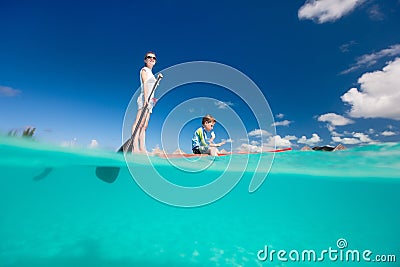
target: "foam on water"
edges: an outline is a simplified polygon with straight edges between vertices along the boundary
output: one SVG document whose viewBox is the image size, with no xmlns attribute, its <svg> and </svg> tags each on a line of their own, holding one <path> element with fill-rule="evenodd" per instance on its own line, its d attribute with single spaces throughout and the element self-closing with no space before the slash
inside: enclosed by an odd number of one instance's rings
<svg viewBox="0 0 400 267">
<path fill-rule="evenodd" d="M 240 182 L 228 195 L 216 202 L 199 208 L 178 208 L 166 205 L 155 200 L 142 191 L 132 179 L 122 155 L 107 151 L 60 148 L 14 138 L 0 138 L 0 266 L 16 267 L 57 266 L 267 266 L 308 266 L 312 265 L 337 266 L 345 265 L 364 266 L 362 262 L 334 262 L 327 259 L 323 262 L 265 261 L 258 260 L 256 253 L 267 245 L 269 249 L 283 250 L 326 249 L 330 247 L 338 249 L 336 243 L 339 238 L 346 238 L 349 249 L 370 250 L 375 254 L 397 254 L 397 262 L 400 261 L 399 247 L 400 225 L 399 205 L 400 201 L 400 144 L 376 145 L 329 153 L 295 151 L 276 154 L 271 170 L 266 180 L 259 190 L 251 194 L 247 191 L 252 174 L 253 155 L 248 159 L 250 168 L 246 169 Z M 156 158 L 152 161 L 161 172 L 180 175 L 172 179 L 189 186 L 207 182 L 228 163 L 231 157 L 213 159 L 212 166 L 195 177 L 192 173 L 175 170 L 166 159 Z M 115 183 L 107 184 L 95 177 L 95 166 L 121 166 L 121 171 Z M 131 160 L 146 173 L 143 156 L 132 156 Z M 43 179 L 33 179 L 46 168 L 53 168 Z M 186 159 L 178 159 L 179 163 L 187 164 Z M 237 175 L 236 170 L 230 170 L 232 177 Z M 203 162 L 212 161 L 208 158 L 201 158 Z"/>
</svg>

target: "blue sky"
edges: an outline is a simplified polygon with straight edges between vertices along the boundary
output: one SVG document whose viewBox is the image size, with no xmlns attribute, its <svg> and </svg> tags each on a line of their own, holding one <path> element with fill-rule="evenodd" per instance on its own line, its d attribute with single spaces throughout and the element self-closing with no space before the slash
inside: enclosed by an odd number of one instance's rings
<svg viewBox="0 0 400 267">
<path fill-rule="evenodd" d="M 0 1 L 0 133 L 6 134 L 10 130 L 33 126 L 37 128 L 36 138 L 44 142 L 85 147 L 95 140 L 99 147 L 113 150 L 120 146 L 125 111 L 139 84 L 139 71 L 143 64 L 143 55 L 150 50 L 156 52 L 158 60 L 154 69 L 155 73 L 180 63 L 199 60 L 217 62 L 233 67 L 248 76 L 260 89 L 267 100 L 276 124 L 276 133 L 261 128 L 252 119 L 251 110 L 238 98 L 220 89 L 215 91 L 212 86 L 197 89 L 198 84 L 184 90 L 176 90 L 161 98 L 150 121 L 147 145 L 148 150 L 161 145 L 160 134 L 162 122 L 178 102 L 198 97 L 209 97 L 215 99 L 215 109 L 221 112 L 232 108 L 243 118 L 251 118 L 244 122 L 250 143 L 246 148 L 257 149 L 275 139 L 277 146 L 297 149 L 307 145 L 311 146 L 342 143 L 349 146 L 381 142 L 399 142 L 400 135 L 400 0 L 379 1 L 375 0 L 265 1 L 54 1 L 16 1 Z M 182 130 L 178 139 L 182 149 L 189 152 L 191 133 L 199 124 L 199 118 L 210 110 L 188 110 L 194 119 L 184 125 L 175 125 Z M 232 138 L 220 124 L 216 129 L 218 139 L 233 139 L 226 148 L 242 148 L 243 139 Z M 258 134 L 268 131 L 269 135 L 264 135 L 263 145 Z"/>
</svg>

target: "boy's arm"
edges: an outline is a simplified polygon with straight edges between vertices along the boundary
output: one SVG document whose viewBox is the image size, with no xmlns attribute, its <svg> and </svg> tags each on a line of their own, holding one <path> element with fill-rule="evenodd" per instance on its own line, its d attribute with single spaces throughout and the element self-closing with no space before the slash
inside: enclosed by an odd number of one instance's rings
<svg viewBox="0 0 400 267">
<path fill-rule="evenodd" d="M 210 146 L 215 147 L 219 147 L 225 144 L 227 142 L 225 141 L 221 141 L 223 142 L 215 144 L 211 141 L 213 141 L 215 137 L 215 135 L 209 140 L 210 142 Z"/>
<path fill-rule="evenodd" d="M 213 142 L 215 138 L 215 134 L 213 130 L 211 133 L 211 138 L 208 140 L 210 148 L 211 147 L 219 147 L 225 144 L 226 142 L 227 141 L 223 141 L 219 143 L 214 144 Z"/>
<path fill-rule="evenodd" d="M 199 146 L 199 139 L 197 133 L 195 132 L 192 139 L 192 148 L 197 147 L 195 146 Z"/>
<path fill-rule="evenodd" d="M 196 130 L 192 139 L 192 147 L 199 146 L 207 146 L 207 144 L 206 144 L 204 139 L 202 135 L 202 129 L 200 128 Z"/>
<path fill-rule="evenodd" d="M 215 138 L 215 134 L 213 130 L 211 133 L 211 139 L 210 137 L 209 142 L 210 144 L 214 142 L 213 141 Z"/>
<path fill-rule="evenodd" d="M 212 143 L 210 143 L 210 147 L 219 147 L 225 144 L 226 142 L 227 141 L 223 141 L 221 142 L 216 144 Z"/>
</svg>

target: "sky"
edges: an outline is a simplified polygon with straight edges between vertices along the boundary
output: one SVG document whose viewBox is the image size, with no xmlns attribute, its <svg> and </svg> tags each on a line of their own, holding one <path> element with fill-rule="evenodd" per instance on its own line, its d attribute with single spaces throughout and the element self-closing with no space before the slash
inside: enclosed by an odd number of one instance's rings
<svg viewBox="0 0 400 267">
<path fill-rule="evenodd" d="M 274 146 L 298 149 L 307 146 L 337 145 L 341 143 L 348 147 L 386 142 L 400 142 L 400 1 L 396 0 L 242 1 L 0 1 L 0 135 L 13 130 L 21 131 L 28 126 L 36 127 L 35 138 L 43 142 L 66 146 L 95 147 L 116 150 L 123 141 L 123 129 L 129 128 L 129 118 L 137 114 L 125 114 L 128 110 L 135 113 L 135 100 L 131 100 L 140 85 L 139 72 L 143 64 L 143 56 L 148 51 L 155 51 L 158 60 L 152 72 L 157 73 L 182 63 L 196 61 L 208 61 L 226 65 L 242 73 L 256 85 L 267 102 L 264 115 L 255 114 L 253 104 L 263 98 L 255 95 L 254 100 L 248 101 L 218 85 L 205 83 L 184 84 L 162 96 L 159 92 L 176 76 L 165 76 L 155 94 L 159 100 L 150 119 L 146 142 L 148 151 L 158 147 L 172 151 L 177 147 L 189 153 L 192 134 L 201 124 L 201 117 L 209 112 L 221 121 L 214 127 L 218 140 L 229 140 L 224 149 L 249 150 L 269 149 Z M 237 117 L 243 127 L 236 126 Z M 231 76 L 221 78 L 231 81 Z M 209 105 L 203 105 L 204 97 Z M 241 127 L 241 134 L 235 132 Z"/>
</svg>

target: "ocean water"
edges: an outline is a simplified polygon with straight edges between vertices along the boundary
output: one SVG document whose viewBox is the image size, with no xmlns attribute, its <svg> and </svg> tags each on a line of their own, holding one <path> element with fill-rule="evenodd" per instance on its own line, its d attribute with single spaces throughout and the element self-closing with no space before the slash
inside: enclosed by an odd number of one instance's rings
<svg viewBox="0 0 400 267">
<path fill-rule="evenodd" d="M 251 165 L 257 155 L 249 155 L 248 165 L 237 185 L 226 195 L 213 203 L 194 208 L 173 207 L 156 200 L 144 192 L 133 179 L 122 155 L 108 151 L 60 148 L 18 138 L 0 137 L 0 266 L 14 267 L 83 266 L 153 266 L 157 267 L 172 266 L 353 266 L 400 266 L 400 144 L 373 145 L 335 152 L 307 152 L 293 151 L 276 154 L 268 176 L 260 188 L 251 194 L 248 189 L 255 170 Z M 176 159 L 177 163 L 191 167 L 209 164 L 200 174 L 187 171 L 178 171 L 168 160 L 154 157 L 152 161 L 161 174 L 170 174 L 171 182 L 185 186 L 202 186 L 217 177 L 225 165 L 232 159 L 238 167 L 242 161 L 241 154 L 211 160 L 208 156 L 195 164 L 183 159 Z M 95 176 L 96 166 L 120 167 L 121 171 L 114 183 L 106 183 Z M 135 157 L 129 165 L 144 176 L 154 167 L 143 164 L 140 157 Z M 226 175 L 236 180 L 238 171 L 234 168 L 227 171 Z"/>
</svg>

